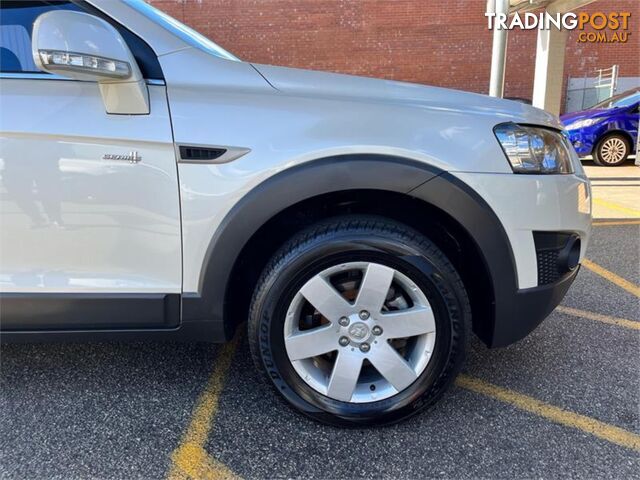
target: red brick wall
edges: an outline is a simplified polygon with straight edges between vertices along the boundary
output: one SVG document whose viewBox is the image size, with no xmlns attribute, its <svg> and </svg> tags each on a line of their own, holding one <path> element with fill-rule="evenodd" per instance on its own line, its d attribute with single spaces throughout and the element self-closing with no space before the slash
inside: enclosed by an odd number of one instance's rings
<svg viewBox="0 0 640 480">
<path fill-rule="evenodd" d="M 488 89 L 492 35 L 487 29 L 484 0 L 454 0 L 437 2 L 426 0 L 151 0 L 152 4 L 194 28 L 241 58 L 253 62 L 315 69 L 416 82 L 486 93 Z M 571 32 L 567 44 L 565 77 L 589 75 L 595 68 L 606 68 L 619 63 L 621 76 L 640 76 L 640 2 L 636 0 L 602 0 L 583 8 L 587 11 L 631 11 L 631 37 L 627 44 L 577 44 L 577 32 Z M 531 98 L 536 40 L 537 31 L 512 31 L 509 35 L 505 95 Z"/>
</svg>

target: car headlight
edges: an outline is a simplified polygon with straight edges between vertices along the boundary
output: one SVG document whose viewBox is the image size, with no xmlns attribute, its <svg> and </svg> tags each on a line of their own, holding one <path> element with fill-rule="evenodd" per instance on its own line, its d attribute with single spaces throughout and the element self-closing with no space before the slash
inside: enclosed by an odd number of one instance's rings
<svg viewBox="0 0 640 480">
<path fill-rule="evenodd" d="M 586 119 L 581 119 L 571 123 L 565 127 L 568 130 L 575 130 L 591 126 L 601 121 L 603 119 L 599 118 L 584 118 Z"/>
<path fill-rule="evenodd" d="M 573 173 L 571 158 L 571 146 L 565 137 L 561 132 L 541 127 L 518 125 L 514 123 L 505 123 L 495 127 L 494 132 L 512 168 L 515 173 L 544 174 L 560 174 Z"/>
</svg>

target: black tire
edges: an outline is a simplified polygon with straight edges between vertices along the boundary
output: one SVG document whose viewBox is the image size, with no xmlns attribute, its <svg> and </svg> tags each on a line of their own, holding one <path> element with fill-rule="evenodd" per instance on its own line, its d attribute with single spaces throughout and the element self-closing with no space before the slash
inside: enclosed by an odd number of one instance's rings
<svg viewBox="0 0 640 480">
<path fill-rule="evenodd" d="M 307 416 L 324 423 L 343 426 L 366 426 L 390 424 L 403 420 L 434 404 L 452 383 L 459 372 L 464 359 L 471 321 L 471 312 L 468 298 L 462 281 L 451 263 L 435 245 L 421 234 L 405 225 L 384 218 L 371 216 L 343 216 L 323 221 L 297 234 L 275 254 L 264 270 L 253 295 L 249 318 L 249 342 L 254 362 L 265 377 L 288 402 Z M 323 395 L 309 386 L 295 371 L 288 357 L 284 343 L 284 329 L 285 313 L 293 297 L 307 280 L 326 268 L 349 261 L 366 261 L 380 263 L 393 268 L 405 275 L 425 294 L 434 313 L 437 334 L 431 359 L 419 377 L 403 391 L 383 400 L 365 403 L 342 402 Z"/>
<path fill-rule="evenodd" d="M 594 150 L 593 155 L 594 162 L 598 165 L 603 166 L 618 166 L 624 164 L 630 153 L 631 148 L 628 139 L 624 136 L 617 133 L 613 133 L 604 136 L 597 144 Z M 607 160 L 607 148 L 611 148 L 611 142 L 615 142 L 617 148 L 622 148 L 623 150 L 618 154 L 621 158 L 617 158 L 613 161 Z"/>
</svg>

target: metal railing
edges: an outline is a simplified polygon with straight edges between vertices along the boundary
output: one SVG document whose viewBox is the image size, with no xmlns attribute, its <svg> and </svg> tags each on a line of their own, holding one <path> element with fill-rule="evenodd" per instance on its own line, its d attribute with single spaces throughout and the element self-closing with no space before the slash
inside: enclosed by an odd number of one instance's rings
<svg viewBox="0 0 640 480">
<path fill-rule="evenodd" d="M 602 101 L 613 96 L 616 90 L 619 68 L 618 64 L 606 69 L 597 69 L 598 76 L 594 86 L 597 92 L 598 101 Z"/>
<path fill-rule="evenodd" d="M 570 78 L 567 88 L 567 92 L 565 104 L 565 112 L 568 112 L 587 109 L 592 106 L 606 99 L 612 97 L 615 93 L 618 85 L 619 65 L 613 65 L 612 67 L 595 70 L 589 77 L 586 72 L 583 78 Z"/>
</svg>

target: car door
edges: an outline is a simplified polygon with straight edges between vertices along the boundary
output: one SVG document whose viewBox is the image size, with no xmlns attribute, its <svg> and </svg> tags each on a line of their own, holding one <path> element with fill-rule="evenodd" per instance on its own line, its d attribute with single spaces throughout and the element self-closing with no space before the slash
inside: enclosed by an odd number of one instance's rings
<svg viewBox="0 0 640 480">
<path fill-rule="evenodd" d="M 147 79 L 150 113 L 146 115 L 116 115 L 107 113 L 96 82 L 71 80 L 37 71 L 31 56 L 31 30 L 36 17 L 52 8 L 80 10 L 82 3 L 59 1 L 3 1 L 0 22 L 0 324 L 3 330 L 146 328 L 175 326 L 179 320 L 179 301 L 181 289 L 181 233 L 177 169 L 166 93 L 159 64 L 150 47 L 130 32 L 122 35 L 138 62 L 141 71 Z"/>
</svg>

